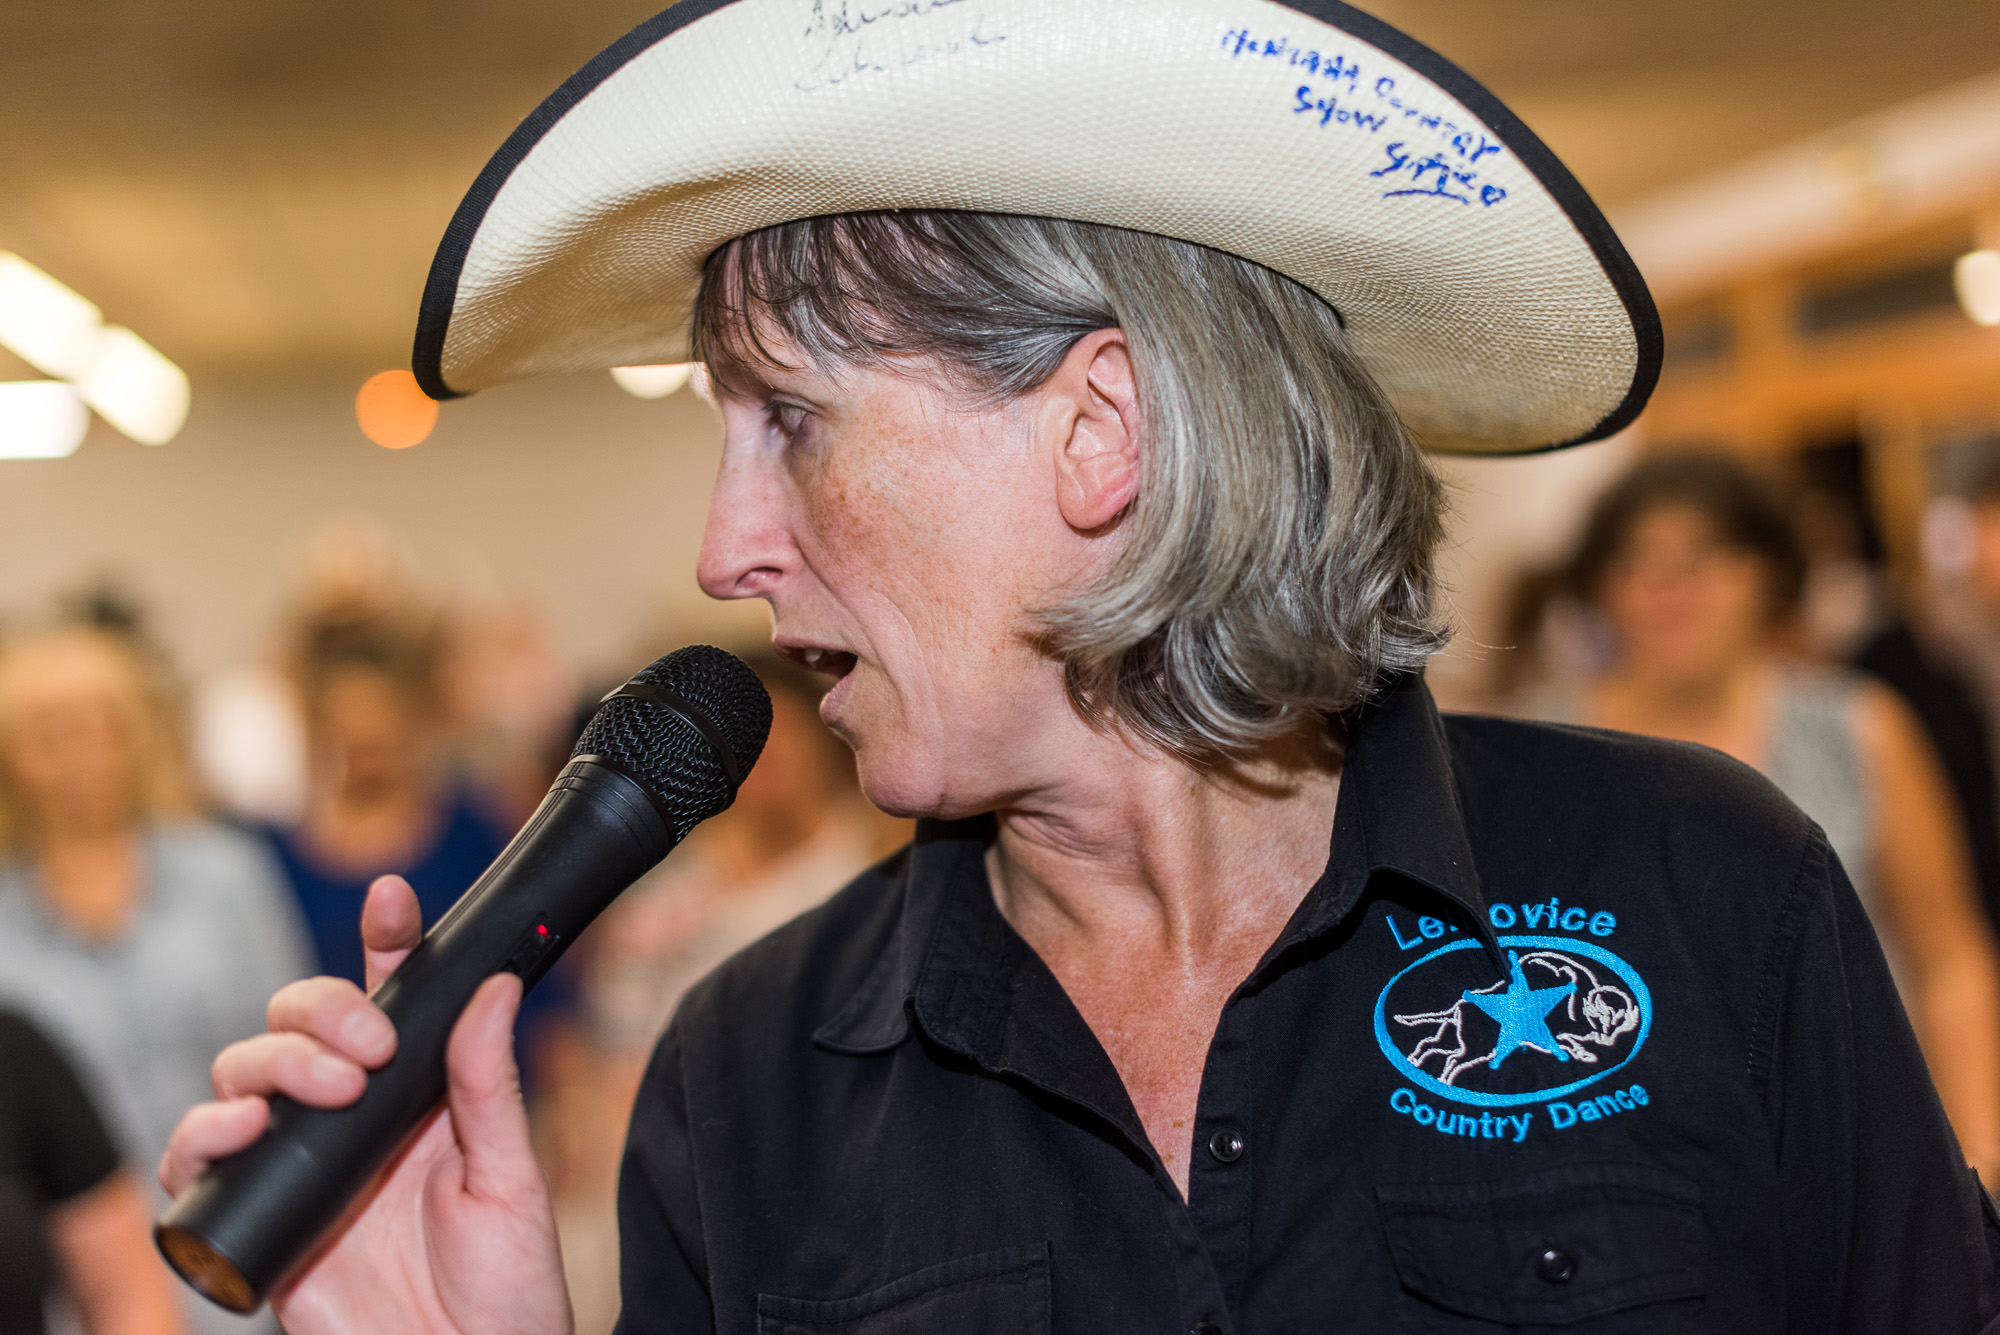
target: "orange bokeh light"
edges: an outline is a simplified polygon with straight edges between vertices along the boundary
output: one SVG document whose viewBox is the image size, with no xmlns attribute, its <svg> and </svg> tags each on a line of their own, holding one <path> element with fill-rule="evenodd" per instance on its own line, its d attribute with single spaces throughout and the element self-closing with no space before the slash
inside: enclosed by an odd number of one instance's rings
<svg viewBox="0 0 2000 1335">
<path fill-rule="evenodd" d="M 390 370 L 373 375 L 363 384 L 356 398 L 355 411 L 361 430 L 374 443 L 390 449 L 403 449 L 416 445 L 428 437 L 437 422 L 439 405 L 422 391 L 412 373 L 406 370 Z"/>
</svg>

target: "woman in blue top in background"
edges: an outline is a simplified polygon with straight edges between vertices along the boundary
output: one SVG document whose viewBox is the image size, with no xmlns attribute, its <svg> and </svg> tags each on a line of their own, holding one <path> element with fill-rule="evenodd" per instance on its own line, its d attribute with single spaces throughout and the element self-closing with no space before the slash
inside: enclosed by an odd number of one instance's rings
<svg viewBox="0 0 2000 1335">
<path fill-rule="evenodd" d="M 441 637 L 435 627 L 415 618 L 379 613 L 326 616 L 304 628 L 295 665 L 306 719 L 311 770 L 306 811 L 298 827 L 272 831 L 273 839 L 310 930 L 323 973 L 363 983 L 363 953 L 357 921 L 369 884 L 387 870 L 402 875 L 415 888 L 426 928 L 434 924 L 499 854 L 509 837 L 451 776 L 446 747 L 448 713 L 441 685 Z M 564 1005 L 563 988 L 538 988 L 517 1032 L 523 1038 Z"/>
</svg>

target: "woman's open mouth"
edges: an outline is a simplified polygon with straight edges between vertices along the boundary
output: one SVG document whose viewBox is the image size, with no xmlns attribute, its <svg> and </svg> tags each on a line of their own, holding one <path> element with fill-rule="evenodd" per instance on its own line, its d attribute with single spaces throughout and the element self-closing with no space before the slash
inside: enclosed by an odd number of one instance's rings
<svg viewBox="0 0 2000 1335">
<path fill-rule="evenodd" d="M 853 653 L 841 650 L 814 646 L 783 647 L 779 650 L 783 655 L 800 663 L 810 670 L 827 675 L 837 680 L 846 676 L 856 664 L 856 657 Z"/>
</svg>

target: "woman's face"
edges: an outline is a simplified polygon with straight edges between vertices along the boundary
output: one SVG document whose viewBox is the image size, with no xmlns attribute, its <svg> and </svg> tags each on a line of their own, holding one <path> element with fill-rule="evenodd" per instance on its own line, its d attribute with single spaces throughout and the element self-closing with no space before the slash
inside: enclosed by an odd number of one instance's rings
<svg viewBox="0 0 2000 1335">
<path fill-rule="evenodd" d="M 80 653 L 30 651 L 25 660 L 11 664 L 0 706 L 0 736 L 5 740 L 4 761 L 12 782 L 30 808 L 32 821 L 46 831 L 96 833 L 121 828 L 132 821 L 137 746 L 129 710 L 120 707 L 120 688 L 103 666 Z"/>
<path fill-rule="evenodd" d="M 785 655 L 838 679 L 821 704 L 821 718 L 856 749 L 863 788 L 878 805 L 895 814 L 971 814 L 1000 804 L 1060 760 L 1060 734 L 1075 719 L 1064 698 L 1061 665 L 1037 646 L 1032 615 L 1102 568 L 1103 546 L 1069 528 L 1058 505 L 1047 443 L 1050 433 L 1034 394 L 1000 407 L 969 407 L 914 366 L 910 377 L 860 369 L 839 374 L 767 371 L 762 385 L 717 395 L 725 429 L 724 453 L 709 514 L 698 576 L 711 597 L 763 597 L 773 609 L 773 644 Z"/>
<path fill-rule="evenodd" d="M 1707 517 L 1691 507 L 1668 503 L 1646 512 L 1633 524 L 1621 550 L 1608 567 L 1600 589 L 1600 604 L 1621 638 L 1629 671 L 1671 685 L 1699 687 L 1763 650 L 1769 620 L 1771 575 L 1764 561 L 1752 553 L 1724 543 Z"/>
<path fill-rule="evenodd" d="M 313 741 L 320 773 L 336 792 L 353 799 L 367 800 L 403 791 L 423 777 L 432 741 L 433 726 L 407 688 L 388 674 L 366 667 L 351 667 L 332 672 L 320 685 L 312 705 Z"/>
</svg>

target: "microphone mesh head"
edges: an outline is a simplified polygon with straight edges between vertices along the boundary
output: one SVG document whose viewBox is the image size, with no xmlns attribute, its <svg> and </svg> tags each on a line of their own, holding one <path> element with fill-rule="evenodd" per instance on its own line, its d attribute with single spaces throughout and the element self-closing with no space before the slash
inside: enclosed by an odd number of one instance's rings
<svg viewBox="0 0 2000 1335">
<path fill-rule="evenodd" d="M 693 826 L 727 808 L 736 794 L 725 765 L 707 736 L 674 709 L 647 699 L 619 695 L 600 706 L 573 749 L 573 757 L 596 755 L 614 763 L 643 785 L 674 821 L 676 838 L 684 837 Z M 733 655 L 712 646 L 700 645 L 680 649 L 645 668 L 630 683 L 671 692 L 701 714 L 732 750 L 739 776 L 747 775 L 762 752 L 773 717 L 768 693 L 753 671 Z"/>
</svg>

